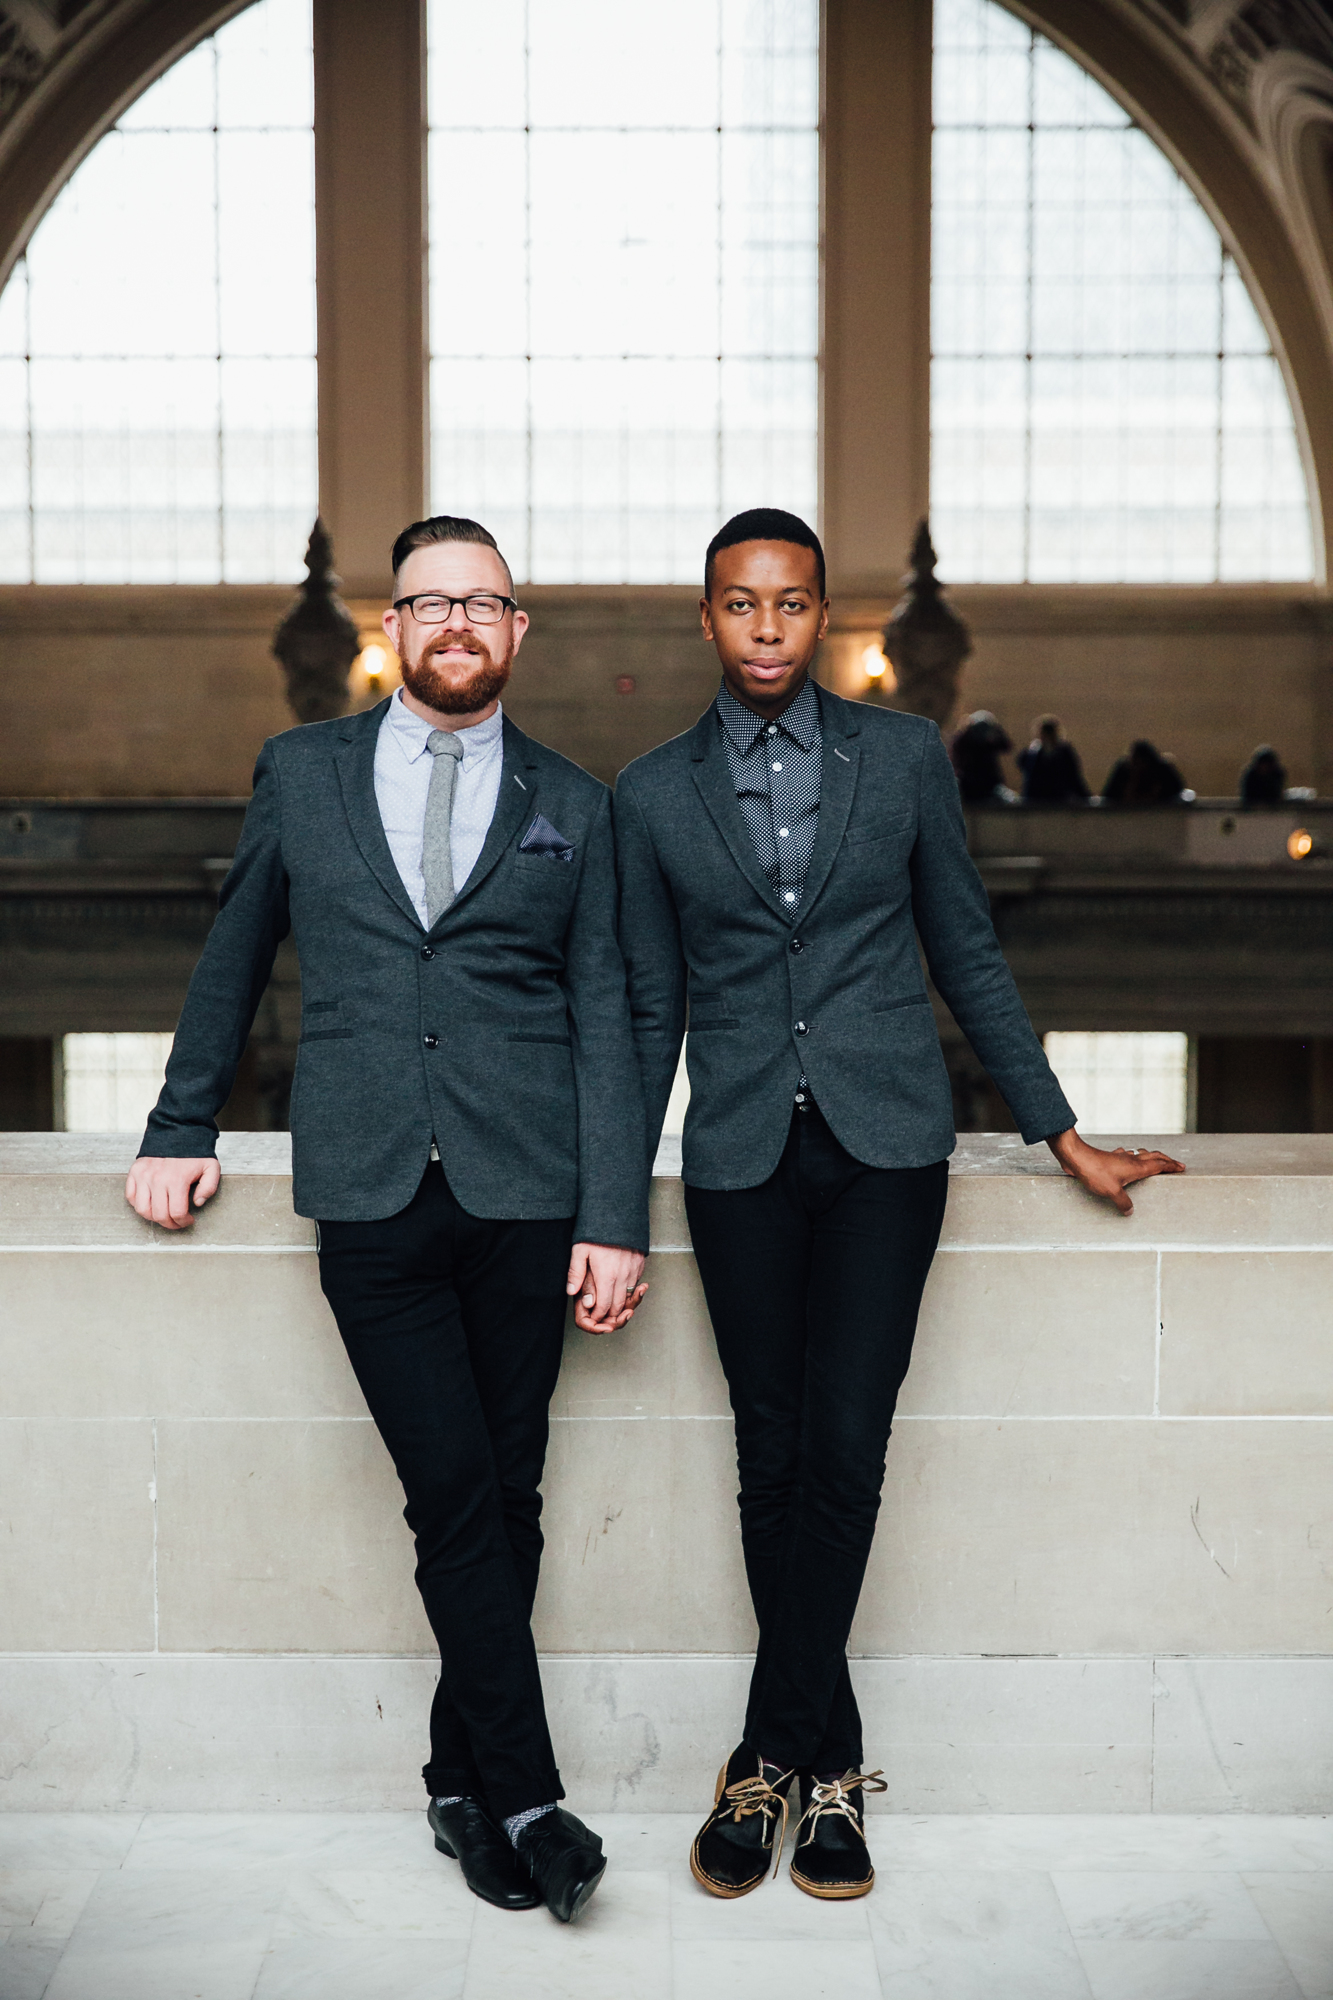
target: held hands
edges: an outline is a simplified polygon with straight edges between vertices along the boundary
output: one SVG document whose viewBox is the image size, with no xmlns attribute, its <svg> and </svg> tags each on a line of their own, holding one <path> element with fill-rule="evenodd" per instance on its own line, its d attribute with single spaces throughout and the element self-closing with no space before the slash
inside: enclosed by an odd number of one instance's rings
<svg viewBox="0 0 1333 2000">
<path fill-rule="evenodd" d="M 201 1206 L 215 1194 L 220 1184 L 221 1170 L 217 1158 L 191 1159 L 139 1157 L 130 1168 L 125 1187 L 125 1197 L 141 1218 L 169 1230 L 181 1230 L 193 1226 L 191 1195 L 193 1189 L 195 1209 Z"/>
<path fill-rule="evenodd" d="M 1175 1174 L 1187 1171 L 1182 1163 L 1159 1151 L 1119 1148 L 1104 1150 L 1091 1146 L 1072 1128 L 1045 1141 L 1065 1174 L 1077 1180 L 1093 1194 L 1111 1200 L 1122 1214 L 1130 1215 L 1134 1205 L 1125 1190 L 1130 1184 L 1161 1174 Z"/>
<path fill-rule="evenodd" d="M 649 1287 L 639 1282 L 645 1261 L 642 1252 L 578 1242 L 572 1248 L 566 1293 L 572 1297 L 578 1294 L 574 1315 L 576 1323 L 583 1331 L 596 1335 L 618 1330 L 629 1322 Z"/>
</svg>

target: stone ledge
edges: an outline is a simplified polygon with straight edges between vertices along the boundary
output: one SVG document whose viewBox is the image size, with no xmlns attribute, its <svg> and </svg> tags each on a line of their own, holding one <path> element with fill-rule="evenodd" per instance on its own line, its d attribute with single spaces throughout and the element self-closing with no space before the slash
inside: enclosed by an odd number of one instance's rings
<svg viewBox="0 0 1333 2000">
<path fill-rule="evenodd" d="M 1102 1143 L 1159 1146 L 1185 1161 L 1188 1176 L 1152 1181 L 1135 1191 L 1135 1214 L 1125 1219 L 1064 1178 L 1044 1145 L 1026 1147 L 1016 1134 L 981 1134 L 962 1137 L 950 1162 L 952 1187 L 941 1246 L 1146 1248 L 1174 1246 L 1291 1248 L 1333 1246 L 1333 1135 L 1099 1135 Z M 172 1234 L 141 1223 L 124 1203 L 121 1183 L 137 1149 L 137 1134 L 0 1134 L 0 1246 L 119 1246 L 187 1251 L 192 1248 L 312 1246 L 314 1225 L 292 1213 L 290 1201 L 291 1141 L 287 1133 L 234 1132 L 220 1137 L 223 1187 L 188 1233 Z M 653 1245 L 658 1250 L 689 1249 L 676 1141 L 666 1140 L 659 1152 L 652 1207 Z"/>
</svg>

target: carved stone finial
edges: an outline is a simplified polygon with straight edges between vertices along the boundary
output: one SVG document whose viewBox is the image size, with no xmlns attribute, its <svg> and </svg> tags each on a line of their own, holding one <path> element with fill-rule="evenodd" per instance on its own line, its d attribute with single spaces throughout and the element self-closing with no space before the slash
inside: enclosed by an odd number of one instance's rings
<svg viewBox="0 0 1333 2000">
<path fill-rule="evenodd" d="M 334 574 L 331 536 L 318 516 L 311 532 L 305 558 L 308 573 L 298 599 L 275 633 L 272 651 L 284 668 L 288 703 L 300 724 L 331 719 L 344 714 L 349 702 L 348 673 L 361 648 L 356 624 L 337 594 L 338 577 Z"/>
<path fill-rule="evenodd" d="M 965 621 L 944 601 L 935 571 L 936 557 L 925 518 L 918 527 L 911 554 L 909 571 L 904 580 L 905 594 L 884 626 L 883 650 L 892 663 L 897 681 L 897 689 L 885 697 L 886 705 L 928 717 L 944 728 L 957 705 L 960 668 L 973 649 Z"/>
</svg>

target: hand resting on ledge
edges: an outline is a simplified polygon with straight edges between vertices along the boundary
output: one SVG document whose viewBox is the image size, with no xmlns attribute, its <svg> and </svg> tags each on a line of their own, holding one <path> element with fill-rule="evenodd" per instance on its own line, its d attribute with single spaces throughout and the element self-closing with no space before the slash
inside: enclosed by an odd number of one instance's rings
<svg viewBox="0 0 1333 2000">
<path fill-rule="evenodd" d="M 1161 1174 L 1183 1173 L 1187 1170 L 1182 1163 L 1160 1151 L 1119 1148 L 1107 1150 L 1094 1147 L 1080 1137 L 1073 1127 L 1062 1133 L 1048 1138 L 1046 1142 L 1065 1174 L 1077 1180 L 1093 1194 L 1110 1200 L 1123 1215 L 1133 1213 L 1133 1204 L 1126 1190 L 1128 1185 Z"/>
</svg>

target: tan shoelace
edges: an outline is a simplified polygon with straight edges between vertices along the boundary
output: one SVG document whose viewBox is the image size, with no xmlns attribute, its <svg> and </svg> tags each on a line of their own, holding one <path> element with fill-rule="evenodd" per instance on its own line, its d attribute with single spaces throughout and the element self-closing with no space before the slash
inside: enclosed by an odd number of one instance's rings
<svg viewBox="0 0 1333 2000">
<path fill-rule="evenodd" d="M 744 1818 L 761 1811 L 768 1820 L 778 1811 L 781 1816 L 781 1824 L 771 1871 L 775 1880 L 783 1848 L 788 1819 L 788 1803 L 786 1797 L 774 1789 L 761 1775 L 740 1780 L 725 1788 L 722 1797 L 734 1805 L 734 1817 L 738 1824 Z"/>
<path fill-rule="evenodd" d="M 864 1834 L 855 1804 L 849 1794 L 856 1789 L 864 1792 L 886 1792 L 888 1787 L 881 1770 L 862 1775 L 850 1771 L 830 1783 L 814 1783 L 809 1803 L 799 1823 L 796 1833 L 796 1848 L 812 1839 L 818 1819 L 826 1813 L 840 1812 L 864 1841 Z"/>
</svg>

